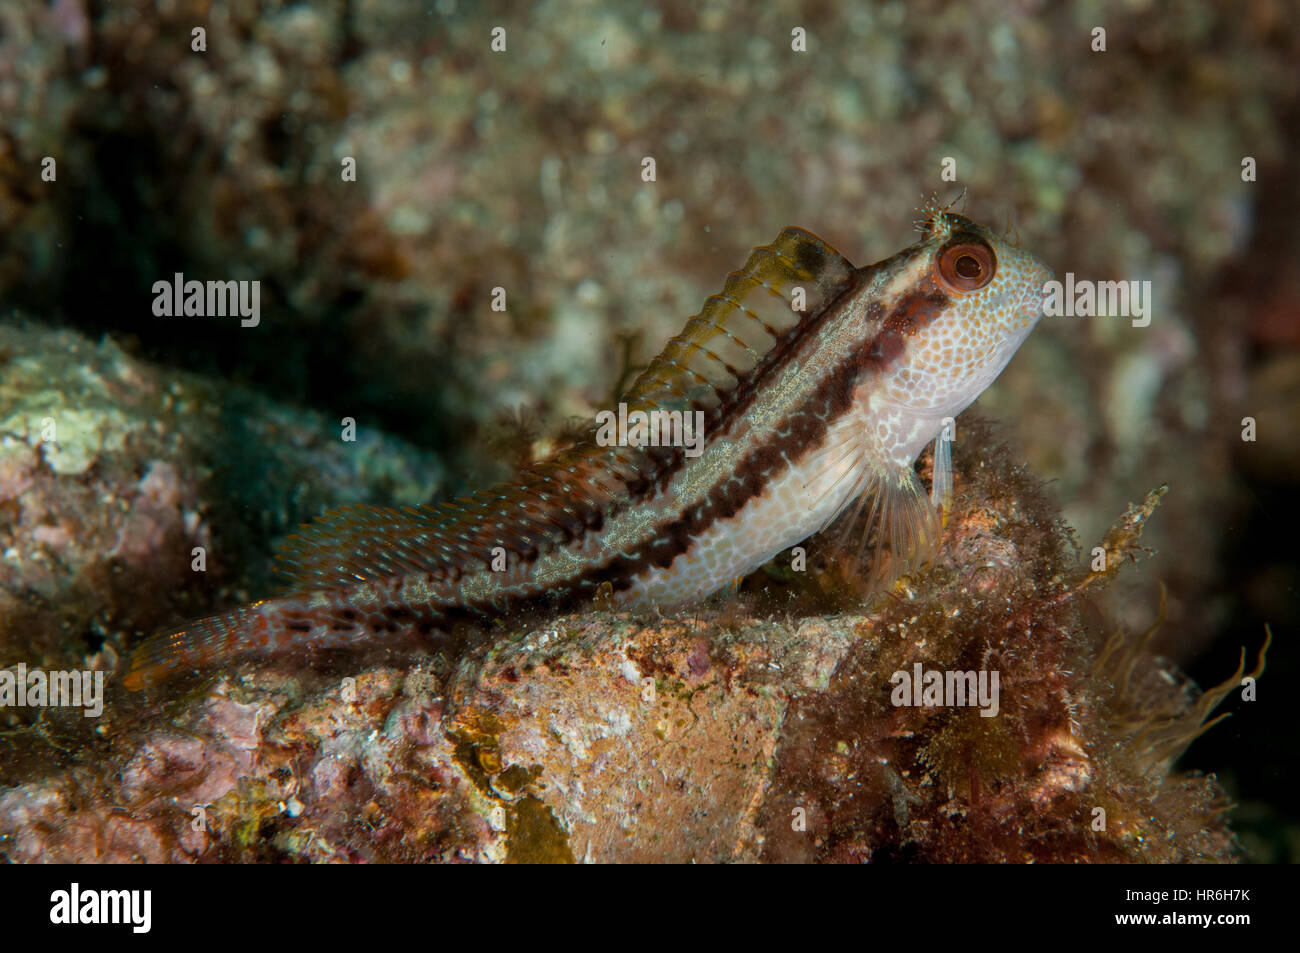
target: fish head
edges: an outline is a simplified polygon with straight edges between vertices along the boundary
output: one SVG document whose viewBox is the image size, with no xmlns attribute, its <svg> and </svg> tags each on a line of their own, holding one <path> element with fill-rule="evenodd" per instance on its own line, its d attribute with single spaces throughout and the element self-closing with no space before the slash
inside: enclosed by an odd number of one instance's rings
<svg viewBox="0 0 1300 953">
<path fill-rule="evenodd" d="M 926 418 L 946 419 L 960 413 L 996 378 L 1042 316 L 1046 283 L 1054 276 L 1049 268 L 1028 252 L 963 215 L 937 211 L 926 224 L 922 240 L 893 259 L 893 266 L 882 275 L 877 316 L 880 321 L 877 367 L 881 374 L 876 392 L 878 401 Z"/>
</svg>

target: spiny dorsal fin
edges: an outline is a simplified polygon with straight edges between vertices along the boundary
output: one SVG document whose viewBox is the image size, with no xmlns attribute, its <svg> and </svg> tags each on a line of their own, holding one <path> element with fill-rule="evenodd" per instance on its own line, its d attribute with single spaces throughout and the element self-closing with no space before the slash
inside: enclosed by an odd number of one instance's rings
<svg viewBox="0 0 1300 953">
<path fill-rule="evenodd" d="M 708 298 L 702 311 L 688 321 L 682 332 L 671 340 L 629 390 L 626 401 L 630 409 L 683 409 L 683 403 L 705 411 L 715 409 L 742 381 L 748 380 L 776 345 L 802 321 L 817 314 L 849 284 L 854 267 L 820 238 L 801 228 L 787 226 L 771 244 L 754 248 L 743 268 L 729 275 L 721 292 Z M 794 311 L 796 289 L 803 290 L 802 311 Z"/>
<path fill-rule="evenodd" d="M 666 448 L 600 447 L 592 438 L 529 470 L 516 482 L 484 490 L 450 504 L 399 508 L 352 506 L 327 512 L 291 536 L 277 553 L 276 570 L 288 579 L 290 591 L 330 588 L 398 575 L 427 572 L 445 580 L 488 566 L 497 546 L 520 558 L 574 538 L 599 514 L 621 507 L 634 489 L 669 465 L 676 451 Z M 729 275 L 720 294 L 714 294 L 633 384 L 624 400 L 630 410 L 701 410 L 715 415 L 742 383 L 752 380 L 780 342 L 792 334 L 801 322 L 812 319 L 844 289 L 853 277 L 853 266 L 825 242 L 803 229 L 787 226 L 772 244 L 755 248 L 742 269 Z M 796 289 L 803 289 L 802 311 L 794 311 Z"/>
</svg>

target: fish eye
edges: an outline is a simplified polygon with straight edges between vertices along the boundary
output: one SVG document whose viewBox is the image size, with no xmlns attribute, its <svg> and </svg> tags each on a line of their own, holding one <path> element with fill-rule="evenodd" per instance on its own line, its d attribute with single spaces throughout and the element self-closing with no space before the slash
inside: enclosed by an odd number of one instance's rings
<svg viewBox="0 0 1300 953">
<path fill-rule="evenodd" d="M 941 283 L 953 292 L 966 293 L 978 290 L 989 284 L 996 270 L 996 260 L 992 249 L 985 243 L 979 240 L 965 239 L 945 247 L 939 255 L 937 272 Z"/>
</svg>

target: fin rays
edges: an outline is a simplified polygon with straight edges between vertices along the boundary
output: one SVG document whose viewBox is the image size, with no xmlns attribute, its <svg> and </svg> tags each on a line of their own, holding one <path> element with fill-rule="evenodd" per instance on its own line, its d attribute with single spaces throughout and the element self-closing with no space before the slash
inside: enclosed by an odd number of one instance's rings
<svg viewBox="0 0 1300 953">
<path fill-rule="evenodd" d="M 694 316 L 634 383 L 626 397 L 629 406 L 658 406 L 666 395 L 689 399 L 696 409 L 714 410 L 735 390 L 750 379 L 777 347 L 800 323 L 821 312 L 851 281 L 855 270 L 849 262 L 816 236 L 800 228 L 785 228 L 771 245 L 755 248 L 742 269 L 729 275 L 721 292 L 709 297 L 700 313 Z"/>
<path fill-rule="evenodd" d="M 824 493 L 833 493 L 848 479 L 852 485 L 840 505 L 825 521 L 820 530 L 844 556 L 851 578 L 861 581 L 869 592 L 879 590 L 900 576 L 915 571 L 937 550 L 941 536 L 941 515 L 913 470 L 876 463 L 859 440 L 851 436 L 839 443 L 823 449 L 822 454 L 848 445 L 830 469 L 843 468 Z"/>
<path fill-rule="evenodd" d="M 130 659 L 130 666 L 123 682 L 129 690 L 136 691 L 162 681 L 179 669 L 191 666 L 201 667 L 223 658 L 242 630 L 253 619 L 260 604 L 255 604 L 194 620 L 151 636 L 133 650 Z"/>
</svg>

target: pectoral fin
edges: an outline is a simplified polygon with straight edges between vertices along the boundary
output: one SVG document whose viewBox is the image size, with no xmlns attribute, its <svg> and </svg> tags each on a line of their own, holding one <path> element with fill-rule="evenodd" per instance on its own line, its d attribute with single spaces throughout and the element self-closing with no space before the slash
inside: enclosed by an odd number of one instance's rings
<svg viewBox="0 0 1300 953">
<path fill-rule="evenodd" d="M 860 582 L 867 593 L 883 589 L 900 576 L 914 572 L 934 555 L 941 538 L 941 516 L 912 468 L 887 465 L 864 466 L 855 493 L 825 532 L 837 549 L 848 579 Z"/>
</svg>

